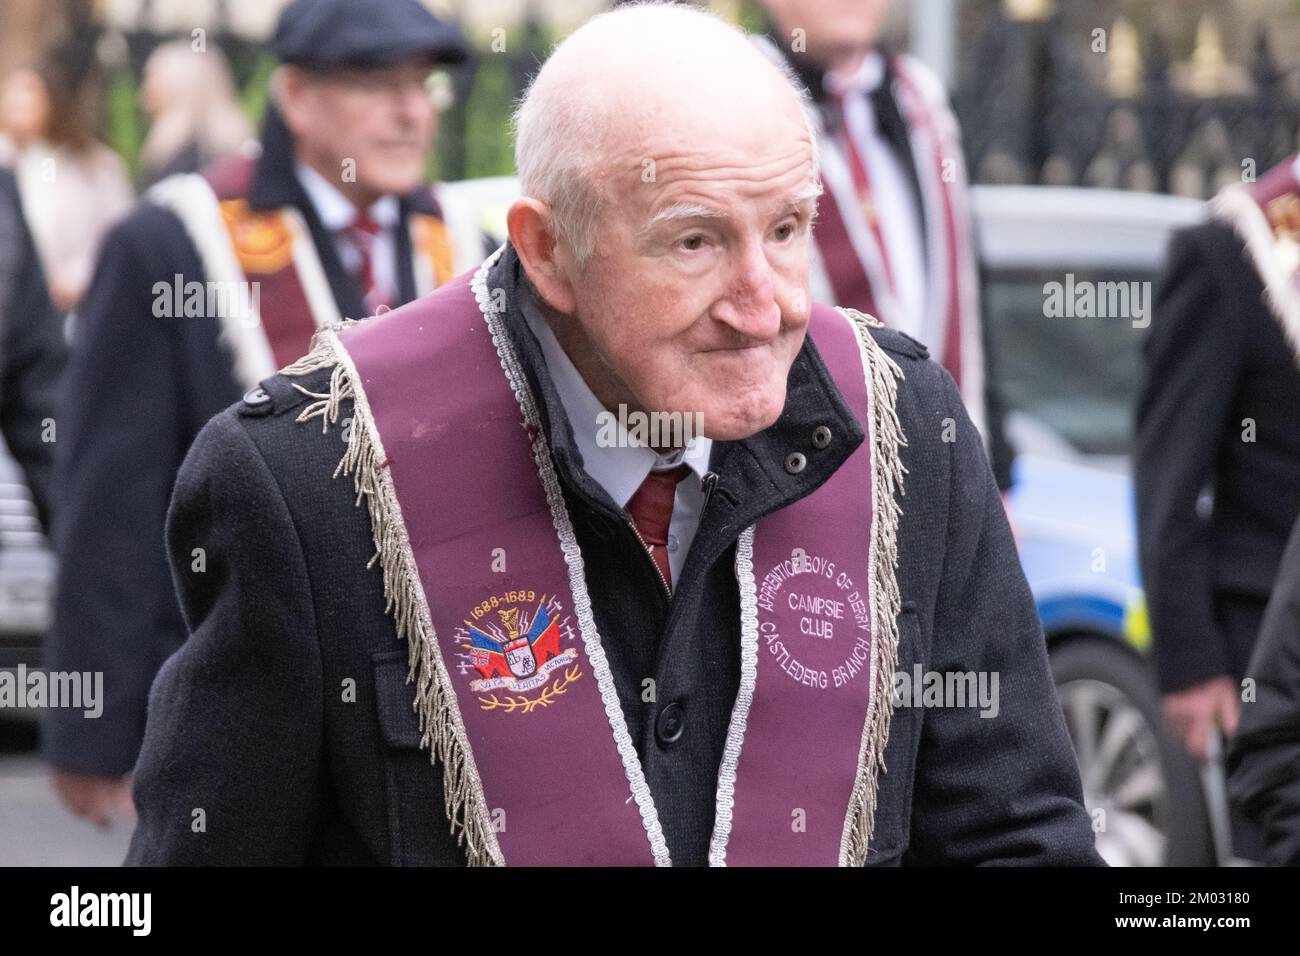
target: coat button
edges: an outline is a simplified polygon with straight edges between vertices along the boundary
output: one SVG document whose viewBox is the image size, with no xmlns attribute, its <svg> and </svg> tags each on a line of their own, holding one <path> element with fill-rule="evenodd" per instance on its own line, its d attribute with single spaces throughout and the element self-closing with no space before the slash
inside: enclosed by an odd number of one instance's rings
<svg viewBox="0 0 1300 956">
<path fill-rule="evenodd" d="M 807 463 L 806 457 L 802 453 L 794 452 L 787 456 L 784 463 L 785 470 L 792 475 L 798 475 L 803 471 Z"/>
<path fill-rule="evenodd" d="M 672 702 L 662 709 L 656 721 L 656 735 L 661 745 L 666 746 L 675 742 L 681 737 L 684 731 L 684 709 L 678 702 Z"/>
<path fill-rule="evenodd" d="M 824 449 L 829 446 L 832 440 L 832 433 L 829 427 L 823 425 L 818 427 L 813 431 L 812 442 L 814 447 L 819 450 Z"/>
<path fill-rule="evenodd" d="M 258 406 L 263 405 L 270 401 L 270 396 L 261 385 L 247 391 L 243 397 L 243 401 L 246 405 L 253 406 Z"/>
</svg>

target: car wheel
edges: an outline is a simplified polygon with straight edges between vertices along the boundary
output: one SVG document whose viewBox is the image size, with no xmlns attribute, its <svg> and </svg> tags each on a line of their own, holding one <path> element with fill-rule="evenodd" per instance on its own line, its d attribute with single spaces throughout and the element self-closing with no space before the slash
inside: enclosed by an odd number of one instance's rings
<svg viewBox="0 0 1300 956">
<path fill-rule="evenodd" d="M 1050 659 L 1065 720 L 1076 753 L 1086 806 L 1093 817 L 1098 853 L 1113 866 L 1213 865 L 1214 855 L 1207 813 L 1198 775 L 1191 759 L 1163 732 L 1159 695 L 1152 673 L 1140 658 L 1109 637 L 1072 638 L 1051 648 Z"/>
</svg>

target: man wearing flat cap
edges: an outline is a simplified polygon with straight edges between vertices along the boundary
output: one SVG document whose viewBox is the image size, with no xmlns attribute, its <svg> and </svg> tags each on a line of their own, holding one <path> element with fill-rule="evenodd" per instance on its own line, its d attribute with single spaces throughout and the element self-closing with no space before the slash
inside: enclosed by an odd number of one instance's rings
<svg viewBox="0 0 1300 956">
<path fill-rule="evenodd" d="M 262 383 L 267 401 L 233 406 L 207 424 L 183 465 L 168 522 L 168 548 L 191 636 L 156 679 L 134 790 L 140 817 L 128 863 L 641 865 L 1099 864 L 1033 604 L 981 443 L 952 380 L 917 344 L 860 313 L 809 305 L 809 235 L 820 186 L 806 95 L 731 26 L 689 7 L 641 3 L 595 17 L 559 45 L 519 106 L 516 150 L 523 192 L 508 213 L 509 240 L 479 268 L 397 312 L 320 332 L 309 355 Z M 946 417 L 959 423 L 956 442 L 941 440 Z M 208 563 L 197 573 L 189 555 L 202 546 Z"/>
<path fill-rule="evenodd" d="M 62 567 L 48 665 L 58 670 L 104 672 L 105 707 L 98 720 L 52 710 L 44 728 L 43 753 L 53 766 L 55 787 L 74 811 L 102 823 L 129 804 L 129 779 L 143 735 L 148 688 L 160 665 L 184 640 L 185 630 L 163 550 L 164 518 L 177 470 L 193 438 L 209 418 L 245 393 L 256 404 L 258 382 L 306 352 L 315 329 L 344 318 L 360 318 L 411 301 L 478 263 L 486 252 L 480 231 L 422 179 L 437 119 L 430 71 L 465 59 L 468 52 L 457 29 L 431 16 L 417 0 L 295 0 L 283 13 L 273 40 L 279 60 L 258 159 L 238 158 L 159 183 L 108 241 L 77 322 L 59 429 L 56 493 L 62 510 L 54 533 Z M 201 544 L 191 559 L 197 569 L 204 561 Z"/>
</svg>

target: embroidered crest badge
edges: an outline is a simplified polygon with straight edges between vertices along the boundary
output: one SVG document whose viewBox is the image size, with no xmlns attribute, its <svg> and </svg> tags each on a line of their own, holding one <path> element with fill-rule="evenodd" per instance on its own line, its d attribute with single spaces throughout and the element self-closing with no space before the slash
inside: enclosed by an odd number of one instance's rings
<svg viewBox="0 0 1300 956">
<path fill-rule="evenodd" d="M 578 651 L 573 644 L 575 632 L 570 615 L 565 614 L 558 598 L 523 589 L 492 596 L 475 607 L 456 634 L 457 642 L 462 646 L 461 674 L 479 676 L 469 681 L 469 689 L 477 693 L 481 709 L 527 714 L 556 702 L 582 674 Z"/>
</svg>

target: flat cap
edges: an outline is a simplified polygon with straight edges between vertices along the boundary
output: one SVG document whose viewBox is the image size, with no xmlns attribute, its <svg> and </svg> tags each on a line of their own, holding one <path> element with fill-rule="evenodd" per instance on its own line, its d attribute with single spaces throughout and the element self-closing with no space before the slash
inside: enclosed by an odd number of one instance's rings
<svg viewBox="0 0 1300 956">
<path fill-rule="evenodd" d="M 468 48 L 462 33 L 455 25 L 438 19 L 418 0 L 293 0 L 281 14 L 273 40 L 273 50 L 283 63 L 318 69 L 345 67 L 382 68 L 424 54 L 437 63 L 454 65 L 468 58 Z"/>
</svg>

